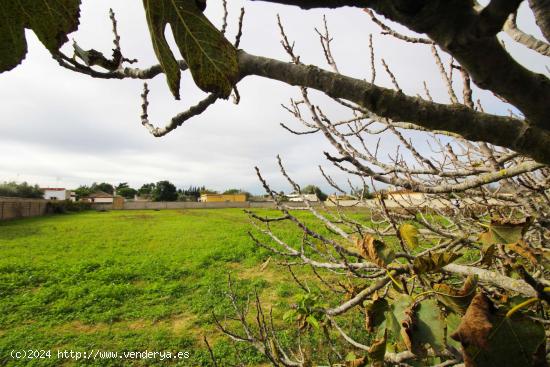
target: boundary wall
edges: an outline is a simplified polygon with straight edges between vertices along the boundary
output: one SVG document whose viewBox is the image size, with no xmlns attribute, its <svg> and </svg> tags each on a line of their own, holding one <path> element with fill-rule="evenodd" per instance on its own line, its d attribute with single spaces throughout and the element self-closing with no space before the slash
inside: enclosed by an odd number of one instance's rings
<svg viewBox="0 0 550 367">
<path fill-rule="evenodd" d="M 275 209 L 276 207 L 274 202 L 147 202 L 125 202 L 123 207 L 119 209 L 128 210 L 145 210 L 150 209 L 154 210 L 169 209 L 200 209 L 233 208 L 262 208 Z M 113 204 L 109 203 L 94 203 L 91 208 L 98 210 L 113 210 Z M 286 202 L 285 204 L 290 207 L 297 208 L 303 208 L 304 204 L 300 202 Z M 315 205 L 315 202 L 310 204 Z"/>
<path fill-rule="evenodd" d="M 0 197 L 0 220 L 5 220 L 29 217 L 40 216 L 47 214 L 47 205 L 50 200 L 40 199 L 14 198 L 5 197 Z"/>
</svg>

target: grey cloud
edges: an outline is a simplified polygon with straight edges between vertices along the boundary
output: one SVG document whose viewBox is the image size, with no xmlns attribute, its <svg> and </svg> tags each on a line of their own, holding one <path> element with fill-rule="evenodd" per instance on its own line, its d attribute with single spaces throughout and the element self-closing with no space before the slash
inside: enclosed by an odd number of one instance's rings
<svg viewBox="0 0 550 367">
<path fill-rule="evenodd" d="M 154 138 L 140 125 L 142 82 L 97 80 L 61 69 L 51 58 L 32 33 L 28 32 L 29 54 L 23 64 L 11 72 L 0 75 L 0 100 L 2 113 L 0 123 L 0 179 L 16 179 L 46 184 L 73 186 L 99 181 L 119 182 L 126 181 L 138 186 L 146 182 L 168 179 L 182 186 L 202 184 L 218 189 L 239 187 L 255 192 L 262 192 L 252 167 L 259 166 L 275 188 L 288 190 L 288 186 L 278 172 L 275 156 L 281 154 L 289 171 L 299 183 L 320 183 L 327 191 L 331 191 L 323 182 L 317 167 L 320 163 L 340 179 L 336 171 L 322 156 L 323 151 L 332 149 L 322 135 L 295 137 L 279 126 L 280 121 L 301 129 L 279 105 L 298 95 L 297 89 L 272 81 L 250 77 L 240 82 L 241 104 L 236 106 L 229 101 L 218 102 L 204 114 L 193 119 L 163 139 Z M 327 68 L 314 27 L 322 27 L 322 15 L 326 14 L 334 41 L 334 51 L 342 72 L 360 78 L 371 78 L 367 35 L 373 33 L 376 49 L 377 65 L 384 57 L 398 78 L 403 89 L 410 94 L 422 93 L 421 82 L 427 81 L 436 100 L 447 103 L 446 90 L 438 75 L 429 48 L 406 45 L 381 35 L 363 12 L 350 9 L 304 12 L 296 8 L 239 0 L 231 1 L 229 36 L 234 36 L 239 7 L 245 4 L 247 10 L 241 47 L 251 53 L 288 60 L 280 44 L 275 15 L 280 13 L 290 39 L 294 41 L 303 61 Z M 111 2 L 106 0 L 84 0 L 80 30 L 72 36 L 85 48 L 95 48 L 108 55 L 113 45 L 108 10 L 111 5 L 117 14 L 123 50 L 128 57 L 138 58 L 140 67 L 156 63 L 140 3 Z M 150 118 L 158 125 L 164 124 L 174 115 L 200 99 L 204 94 L 195 87 L 189 75 L 184 73 L 181 90 L 182 101 L 174 101 L 162 75 L 150 81 Z M 544 62 L 530 51 L 510 45 L 519 59 L 544 72 Z M 319 93 L 312 92 L 316 102 L 324 107 L 328 115 L 335 119 L 348 116 L 341 107 L 325 103 L 327 99 Z M 506 114 L 507 109 L 489 93 L 475 90 L 489 111 Z M 220 2 L 210 2 L 206 15 L 220 26 L 222 13 Z M 382 145 L 384 155 L 394 152 L 396 140 L 388 138 Z M 377 83 L 391 88 L 389 77 L 378 67 Z M 369 144 L 376 144 L 376 138 L 369 138 Z M 528 22 L 524 25 L 530 29 L 534 26 Z"/>
</svg>

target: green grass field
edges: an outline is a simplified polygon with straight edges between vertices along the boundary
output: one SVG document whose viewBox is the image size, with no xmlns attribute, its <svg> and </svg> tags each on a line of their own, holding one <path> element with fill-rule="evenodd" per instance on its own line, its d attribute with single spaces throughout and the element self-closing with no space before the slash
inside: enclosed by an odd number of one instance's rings
<svg viewBox="0 0 550 367">
<path fill-rule="evenodd" d="M 234 345 L 214 327 L 210 312 L 222 313 L 230 307 L 226 295 L 228 271 L 238 278 L 238 287 L 244 292 L 260 289 L 263 298 L 274 304 L 288 304 L 295 289 L 287 273 L 270 266 L 260 272 L 260 264 L 268 258 L 267 252 L 256 248 L 246 234 L 251 227 L 245 213 L 238 209 L 198 210 L 89 212 L 85 213 L 34 218 L 0 223 L 0 365 L 19 366 L 95 365 L 99 366 L 142 365 L 177 365 L 192 366 L 209 365 L 210 359 L 202 338 L 207 335 L 221 366 L 236 361 Z M 72 350 L 79 351 L 101 350 L 114 351 L 188 351 L 189 358 L 176 361 L 142 360 L 132 362 L 115 360 L 61 360 L 57 358 L 57 350 Z M 52 350 L 52 358 L 15 360 L 10 357 L 11 350 Z M 258 353 L 242 346 L 242 354 L 249 365 L 259 365 L 264 361 Z M 287 238 L 300 235 L 289 228 Z"/>
</svg>

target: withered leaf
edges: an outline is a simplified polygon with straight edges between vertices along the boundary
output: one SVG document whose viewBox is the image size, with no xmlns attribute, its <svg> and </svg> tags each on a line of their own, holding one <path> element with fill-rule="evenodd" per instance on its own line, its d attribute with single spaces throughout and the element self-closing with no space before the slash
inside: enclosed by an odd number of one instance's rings
<svg viewBox="0 0 550 367">
<path fill-rule="evenodd" d="M 369 348 L 368 353 L 369 359 L 372 363 L 370 364 L 374 367 L 379 366 L 384 366 L 384 359 L 386 351 L 387 335 L 387 328 L 384 332 L 383 337 L 374 341 L 374 342 Z"/>
<path fill-rule="evenodd" d="M 451 263 L 462 255 L 457 253 L 447 252 L 443 253 L 429 253 L 423 256 L 416 257 L 413 262 L 413 269 L 415 273 L 420 274 L 439 271 L 443 267 Z"/>
<path fill-rule="evenodd" d="M 493 218 L 488 226 L 487 231 L 480 234 L 479 239 L 484 245 L 499 244 L 508 244 L 515 243 L 522 239 L 523 236 L 531 224 L 531 217 L 519 220 L 515 220 L 504 218 Z"/>
<path fill-rule="evenodd" d="M 403 341 L 406 347 L 409 351 L 413 351 L 413 342 L 412 340 L 413 328 L 415 321 L 415 309 L 418 305 L 414 302 L 411 306 L 404 311 L 404 317 L 401 321 L 401 327 L 400 334 Z"/>
<path fill-rule="evenodd" d="M 346 361 L 346 367 L 363 367 L 367 366 L 368 360 L 366 357 L 358 357 L 360 358 L 348 359 Z"/>
<path fill-rule="evenodd" d="M 476 292 L 477 282 L 477 277 L 470 275 L 466 279 L 461 289 L 457 289 L 443 283 L 434 285 L 433 288 L 439 301 L 441 301 L 448 309 L 461 315 L 465 313 Z"/>
<path fill-rule="evenodd" d="M 395 255 L 394 251 L 390 248 L 382 241 L 376 239 L 372 236 L 367 234 L 362 238 L 357 240 L 356 243 L 358 249 L 362 257 L 371 261 L 377 265 L 384 268 L 395 259 Z"/>
<path fill-rule="evenodd" d="M 491 266 L 492 263 L 494 258 L 494 254 L 496 250 L 496 245 L 493 243 L 489 244 L 485 244 L 483 245 L 481 253 L 482 253 L 482 258 L 481 262 L 482 264 L 487 266 Z M 480 241 L 483 242 L 483 240 Z"/>
<path fill-rule="evenodd" d="M 386 314 L 385 324 L 380 325 L 386 327 L 388 335 L 388 344 L 390 340 L 394 343 L 393 347 L 398 351 L 402 351 L 407 349 L 407 341 L 403 338 L 402 327 L 403 329 L 402 323 L 407 317 L 406 311 L 413 302 L 412 297 L 407 295 L 401 294 L 392 302 L 390 302 L 389 308 Z"/>
<path fill-rule="evenodd" d="M 541 350 L 544 346 L 546 339 L 543 324 L 527 317 L 520 312 L 514 313 L 510 318 L 496 310 L 489 299 L 480 292 L 473 299 L 457 330 L 451 337 L 461 342 L 466 367 L 511 366 L 533 366 L 541 360 L 537 355 L 542 354 Z"/>
<path fill-rule="evenodd" d="M 365 307 L 365 326 L 366 330 L 370 332 L 374 332 L 376 328 L 380 326 L 385 319 L 385 313 L 389 307 L 387 300 L 381 298 L 376 300 L 367 302 L 364 307 Z"/>
<path fill-rule="evenodd" d="M 490 315 L 494 312 L 494 308 L 490 300 L 482 293 L 477 293 L 472 300 L 462 319 L 457 331 L 450 336 L 452 338 L 467 346 L 472 345 L 483 349 L 487 349 L 489 344 L 487 339 L 492 328 L 492 325 L 490 321 Z"/>
<path fill-rule="evenodd" d="M 541 250 L 534 248 L 530 246 L 523 240 L 519 240 L 518 242 L 509 244 L 506 245 L 506 248 L 514 252 L 530 261 L 533 265 L 537 265 L 539 262 L 539 260 L 543 255 Z"/>
</svg>

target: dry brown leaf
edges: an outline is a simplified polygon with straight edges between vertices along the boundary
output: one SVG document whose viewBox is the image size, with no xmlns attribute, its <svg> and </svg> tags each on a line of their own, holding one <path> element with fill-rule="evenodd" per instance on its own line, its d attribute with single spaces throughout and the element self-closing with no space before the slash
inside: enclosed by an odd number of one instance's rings
<svg viewBox="0 0 550 367">
<path fill-rule="evenodd" d="M 490 317 L 493 312 L 493 306 L 491 301 L 482 293 L 478 293 L 471 302 L 464 316 L 462 317 L 461 322 L 456 332 L 451 335 L 453 339 L 461 342 L 465 346 L 472 344 L 482 349 L 488 349 L 488 336 L 493 326 L 490 320 Z"/>
<path fill-rule="evenodd" d="M 539 261 L 538 262 L 538 257 L 542 256 L 542 251 L 530 247 L 525 241 L 521 240 L 515 243 L 509 244 L 506 247 L 510 250 L 529 260 L 533 265 L 537 265 Z"/>
<path fill-rule="evenodd" d="M 366 303 L 364 308 L 365 314 L 365 326 L 366 330 L 372 333 L 385 320 L 385 313 L 389 307 L 387 300 L 383 299 L 377 299 Z"/>
<path fill-rule="evenodd" d="M 363 357 L 353 360 L 349 361 L 346 361 L 346 367 L 362 367 L 366 366 L 367 362 L 368 362 L 367 358 Z"/>
<path fill-rule="evenodd" d="M 412 329 L 414 326 L 415 310 L 413 309 L 417 306 L 416 302 L 404 311 L 405 317 L 401 322 L 401 328 L 400 333 L 404 343 L 408 350 L 411 351 L 413 350 L 413 344 L 412 335 L 413 331 Z"/>
<path fill-rule="evenodd" d="M 362 257 L 366 259 L 370 260 L 380 267 L 384 267 L 392 261 L 395 257 L 394 252 L 383 242 L 374 238 L 373 236 L 367 234 L 362 238 L 356 240 L 356 245 Z"/>
<path fill-rule="evenodd" d="M 370 346 L 368 351 L 369 361 L 372 367 L 380 367 L 384 366 L 384 359 L 386 351 L 387 335 L 387 329 L 386 329 L 382 338 L 375 340 Z"/>
<path fill-rule="evenodd" d="M 522 366 L 542 366 L 539 353 L 545 353 L 540 351 L 544 346 L 546 341 L 545 332 L 543 324 L 530 318 L 523 313 L 517 312 L 509 316 L 496 310 L 491 301 L 484 295 L 478 292 L 459 325 L 456 332 L 451 335 L 452 338 L 461 342 L 465 367 Z"/>
</svg>

